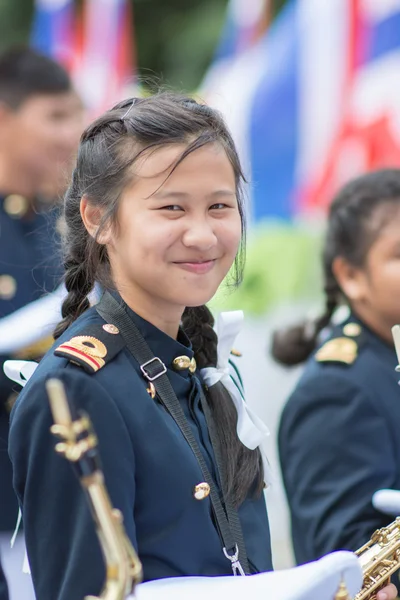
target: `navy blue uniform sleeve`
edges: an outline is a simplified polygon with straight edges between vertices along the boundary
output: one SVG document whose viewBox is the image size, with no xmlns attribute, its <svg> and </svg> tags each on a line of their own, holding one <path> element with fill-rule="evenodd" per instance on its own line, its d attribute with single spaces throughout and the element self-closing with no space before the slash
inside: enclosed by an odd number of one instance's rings
<svg viewBox="0 0 400 600">
<path fill-rule="evenodd" d="M 4 410 L 7 410 L 6 404 L 14 390 L 20 391 L 20 386 L 9 379 L 5 374 L 3 370 L 3 363 L 11 357 L 0 355 L 0 408 L 4 408 Z"/>
<path fill-rule="evenodd" d="M 14 484 L 22 509 L 28 555 L 37 599 L 43 600 L 80 600 L 87 595 L 99 595 L 105 579 L 105 567 L 86 496 L 70 464 L 64 457 L 57 455 L 54 449 L 56 440 L 49 430 L 52 420 L 44 384 L 46 380 L 42 378 L 31 382 L 12 412 L 9 449 L 14 471 Z M 133 511 L 135 492 L 135 463 L 130 437 L 117 406 L 95 379 L 76 367 L 70 366 L 51 374 L 63 380 L 68 394 L 78 406 L 89 414 L 99 440 L 100 455 L 106 483 L 113 505 L 121 510 L 128 535 L 136 548 L 136 538 Z"/>
<path fill-rule="evenodd" d="M 336 373 L 327 373 L 320 383 L 314 379 L 298 387 L 290 398 L 282 414 L 279 433 L 279 450 L 282 472 L 291 514 L 293 543 L 297 562 L 302 563 L 313 560 L 329 552 L 340 549 L 355 550 L 368 541 L 374 530 L 387 524 L 390 519 L 375 510 L 371 504 L 372 493 L 381 488 L 392 487 L 395 480 L 396 468 L 394 450 L 387 425 L 373 404 L 367 393 Z"/>
</svg>

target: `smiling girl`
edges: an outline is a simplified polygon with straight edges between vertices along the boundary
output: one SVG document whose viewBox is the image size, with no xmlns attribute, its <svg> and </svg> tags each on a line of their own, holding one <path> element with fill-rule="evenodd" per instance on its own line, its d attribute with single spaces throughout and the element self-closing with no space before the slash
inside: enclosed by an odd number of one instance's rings
<svg viewBox="0 0 400 600">
<path fill-rule="evenodd" d="M 61 378 L 71 399 L 90 414 L 98 436 L 106 484 L 113 504 L 122 511 L 126 530 L 143 563 L 145 581 L 172 576 L 253 573 L 272 569 L 268 521 L 263 492 L 263 469 L 259 447 L 237 437 L 237 413 L 232 398 L 221 382 L 205 385 L 203 374 L 217 365 L 217 342 L 212 315 L 205 306 L 233 265 L 236 282 L 242 277 L 244 222 L 241 188 L 242 173 L 234 144 L 219 114 L 187 98 L 167 93 L 149 98 L 123 102 L 95 121 L 83 134 L 73 178 L 65 199 L 65 283 L 68 294 L 63 306 L 63 320 L 56 329 L 56 341 L 21 394 L 12 413 L 10 452 L 14 470 L 14 483 L 23 514 L 26 543 L 36 594 L 40 600 L 78 600 L 89 594 L 99 594 L 105 577 L 104 566 L 92 519 L 83 493 L 68 463 L 54 452 L 54 440 L 50 434 L 51 418 L 44 384 L 49 377 Z M 99 305 L 90 308 L 87 296 L 97 282 L 106 291 Z"/>
<path fill-rule="evenodd" d="M 400 322 L 400 169 L 387 169 L 363 175 L 345 185 L 338 193 L 330 208 L 323 252 L 324 289 L 326 296 L 326 312 L 316 319 L 276 333 L 273 344 L 273 355 L 282 364 L 293 365 L 308 359 L 303 374 L 283 409 L 279 434 L 279 448 L 283 477 L 291 512 L 293 541 L 297 562 L 304 563 L 336 549 L 356 550 L 367 542 L 375 530 L 388 525 L 392 518 L 376 510 L 372 503 L 373 493 L 382 488 L 400 489 L 400 445 L 399 436 L 400 400 L 399 375 L 395 371 L 398 361 L 394 348 L 391 327 Z M 351 312 L 344 322 L 337 324 L 330 322 L 334 312 L 339 305 L 347 305 Z M 377 595 L 379 600 L 387 591 Z"/>
</svg>

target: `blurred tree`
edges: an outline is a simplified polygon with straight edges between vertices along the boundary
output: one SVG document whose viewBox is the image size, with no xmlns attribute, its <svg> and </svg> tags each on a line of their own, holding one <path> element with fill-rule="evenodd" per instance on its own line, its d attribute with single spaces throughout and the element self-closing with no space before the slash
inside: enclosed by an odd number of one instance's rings
<svg viewBox="0 0 400 600">
<path fill-rule="evenodd" d="M 155 76 L 161 78 L 162 83 L 181 89 L 192 90 L 199 84 L 200 80 L 211 60 L 224 22 L 227 0 L 159 0 L 134 0 L 134 12 L 137 46 L 139 73 L 144 78 Z"/>
<path fill-rule="evenodd" d="M 272 8 L 273 14 L 275 17 L 278 13 L 283 7 L 287 2 L 289 0 L 272 0 Z"/>
<path fill-rule="evenodd" d="M 213 56 L 224 22 L 228 0 L 130 0 L 133 1 L 138 66 L 141 78 L 160 81 L 169 86 L 184 90 L 194 90 L 200 82 Z M 28 43 L 30 27 L 33 13 L 34 0 L 0 0 L 0 51 L 15 43 Z M 276 15 L 287 0 L 273 0 L 273 13 Z M 83 0 L 76 0 L 80 5 Z"/>
<path fill-rule="evenodd" d="M 33 0 L 0 0 L 0 52 L 3 51 L 11 45 L 22 43 L 26 43 L 29 36 L 30 26 L 33 13 Z"/>
</svg>

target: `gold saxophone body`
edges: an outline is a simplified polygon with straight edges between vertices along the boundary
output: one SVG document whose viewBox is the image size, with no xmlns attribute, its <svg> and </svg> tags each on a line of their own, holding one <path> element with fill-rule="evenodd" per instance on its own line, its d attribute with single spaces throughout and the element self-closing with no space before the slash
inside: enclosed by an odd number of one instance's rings
<svg viewBox="0 0 400 600">
<path fill-rule="evenodd" d="M 109 496 L 104 483 L 104 477 L 100 467 L 97 448 L 97 439 L 93 430 L 88 416 L 82 413 L 78 414 L 67 398 L 64 387 L 61 381 L 56 379 L 50 379 L 46 384 L 50 404 L 55 424 L 51 428 L 51 432 L 62 440 L 56 446 L 56 451 L 66 457 L 72 464 L 86 493 L 92 514 L 96 525 L 96 529 L 105 561 L 106 569 L 106 580 L 100 596 L 87 596 L 84 600 L 123 600 L 130 594 L 134 593 L 135 586 L 142 580 L 142 565 L 123 527 L 123 520 L 121 512 L 112 507 Z"/>
<path fill-rule="evenodd" d="M 355 552 L 359 557 L 364 575 L 363 587 L 361 591 L 356 595 L 354 600 L 376 600 L 376 593 L 385 585 L 390 583 L 390 576 L 400 568 L 400 516 L 386 527 L 376 530 L 369 541 Z"/>
</svg>

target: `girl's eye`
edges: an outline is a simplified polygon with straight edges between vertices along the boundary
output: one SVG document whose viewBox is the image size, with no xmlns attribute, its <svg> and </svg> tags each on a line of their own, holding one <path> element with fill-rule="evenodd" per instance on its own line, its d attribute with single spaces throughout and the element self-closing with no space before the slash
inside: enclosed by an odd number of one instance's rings
<svg viewBox="0 0 400 600">
<path fill-rule="evenodd" d="M 166 206 L 162 206 L 160 210 L 174 211 L 178 211 L 183 210 L 179 205 L 168 205 Z"/>
<path fill-rule="evenodd" d="M 227 208 L 227 205 L 223 203 L 216 203 L 210 207 L 211 210 Z"/>
</svg>

